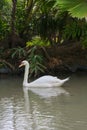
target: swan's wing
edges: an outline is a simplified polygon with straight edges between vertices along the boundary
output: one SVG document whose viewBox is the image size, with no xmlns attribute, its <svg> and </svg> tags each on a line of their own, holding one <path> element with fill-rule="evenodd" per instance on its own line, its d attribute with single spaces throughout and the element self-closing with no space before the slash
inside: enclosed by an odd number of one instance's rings
<svg viewBox="0 0 87 130">
<path fill-rule="evenodd" d="M 56 77 L 51 76 L 47 75 L 49 76 L 43 76 L 39 78 L 32 82 L 33 83 L 49 83 L 60 82 L 61 80 Z"/>
</svg>

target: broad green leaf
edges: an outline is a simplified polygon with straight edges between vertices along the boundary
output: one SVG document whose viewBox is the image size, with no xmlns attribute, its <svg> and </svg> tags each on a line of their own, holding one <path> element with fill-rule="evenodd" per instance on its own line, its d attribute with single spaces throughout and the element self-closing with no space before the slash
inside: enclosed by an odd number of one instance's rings
<svg viewBox="0 0 87 130">
<path fill-rule="evenodd" d="M 87 1 L 85 0 L 72 0 L 74 1 L 68 0 L 56 0 L 56 6 L 58 6 L 61 10 L 66 11 L 64 10 L 69 11 L 70 14 L 74 17 L 82 18 L 87 17 Z"/>
</svg>

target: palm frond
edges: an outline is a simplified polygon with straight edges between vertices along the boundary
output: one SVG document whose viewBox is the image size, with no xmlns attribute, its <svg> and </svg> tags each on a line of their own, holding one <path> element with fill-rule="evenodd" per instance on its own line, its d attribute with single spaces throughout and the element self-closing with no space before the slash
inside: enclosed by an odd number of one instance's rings
<svg viewBox="0 0 87 130">
<path fill-rule="evenodd" d="M 87 1 L 85 0 L 72 0 L 74 1 L 68 0 L 56 0 L 56 6 L 59 6 L 60 9 L 64 11 L 67 11 L 65 10 L 69 11 L 70 14 L 74 17 L 82 18 L 87 17 Z"/>
</svg>

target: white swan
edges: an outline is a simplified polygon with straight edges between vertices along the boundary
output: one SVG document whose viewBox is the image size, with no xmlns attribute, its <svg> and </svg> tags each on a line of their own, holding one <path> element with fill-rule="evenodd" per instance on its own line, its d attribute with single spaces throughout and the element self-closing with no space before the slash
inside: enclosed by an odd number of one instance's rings
<svg viewBox="0 0 87 130">
<path fill-rule="evenodd" d="M 28 83 L 28 79 L 29 69 L 29 65 L 28 61 L 24 60 L 24 62 L 23 60 L 19 66 L 20 67 L 25 66 L 24 78 L 23 82 L 23 86 L 26 87 L 55 87 L 63 85 L 65 82 L 69 80 L 69 78 L 63 79 L 64 80 L 59 79 L 56 77 L 48 75 L 44 76 L 43 76 L 32 82 Z"/>
</svg>

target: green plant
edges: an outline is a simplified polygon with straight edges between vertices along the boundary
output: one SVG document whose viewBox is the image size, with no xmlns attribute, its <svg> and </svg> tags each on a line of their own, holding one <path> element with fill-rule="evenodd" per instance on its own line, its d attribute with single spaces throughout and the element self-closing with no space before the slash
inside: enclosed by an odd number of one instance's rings
<svg viewBox="0 0 87 130">
<path fill-rule="evenodd" d="M 14 48 L 10 51 L 12 51 L 12 53 L 11 57 L 14 58 L 22 58 L 26 56 L 26 52 L 24 48 L 20 47 L 16 47 L 18 48 Z"/>
<path fill-rule="evenodd" d="M 10 30 L 10 26 L 9 28 L 10 22 L 11 8 L 11 2 L 8 0 L 4 0 L 0 1 L 0 40 L 1 40 L 7 37 Z"/>
<path fill-rule="evenodd" d="M 83 48 L 87 48 L 87 22 L 84 22 L 82 28 L 81 43 L 83 47 Z"/>
<path fill-rule="evenodd" d="M 60 11 L 66 11 L 66 10 L 74 17 L 82 18 L 87 17 L 87 8 L 86 4 L 87 6 L 87 1 L 85 0 L 72 0 L 74 1 L 70 0 L 56 0 L 56 6 L 62 10 Z"/>
<path fill-rule="evenodd" d="M 35 46 L 33 47 L 29 50 L 30 55 L 29 53 L 28 58 L 29 63 L 30 61 L 30 76 L 34 75 L 35 77 L 39 75 L 39 73 L 44 73 L 44 72 L 46 68 L 43 64 L 43 59 L 42 55 L 36 54 L 35 53 L 37 49 L 37 47 Z"/>
<path fill-rule="evenodd" d="M 82 29 L 80 23 L 80 21 L 73 19 L 69 19 L 69 21 L 65 26 L 63 30 L 63 38 L 64 40 L 68 39 L 66 40 L 71 39 L 80 39 L 80 37 L 82 33 Z"/>
<path fill-rule="evenodd" d="M 29 41 L 26 43 L 27 47 L 30 46 L 49 46 L 50 44 L 51 43 L 47 40 L 42 40 L 41 37 L 37 36 L 33 37 L 34 38 L 30 41 Z"/>
</svg>

